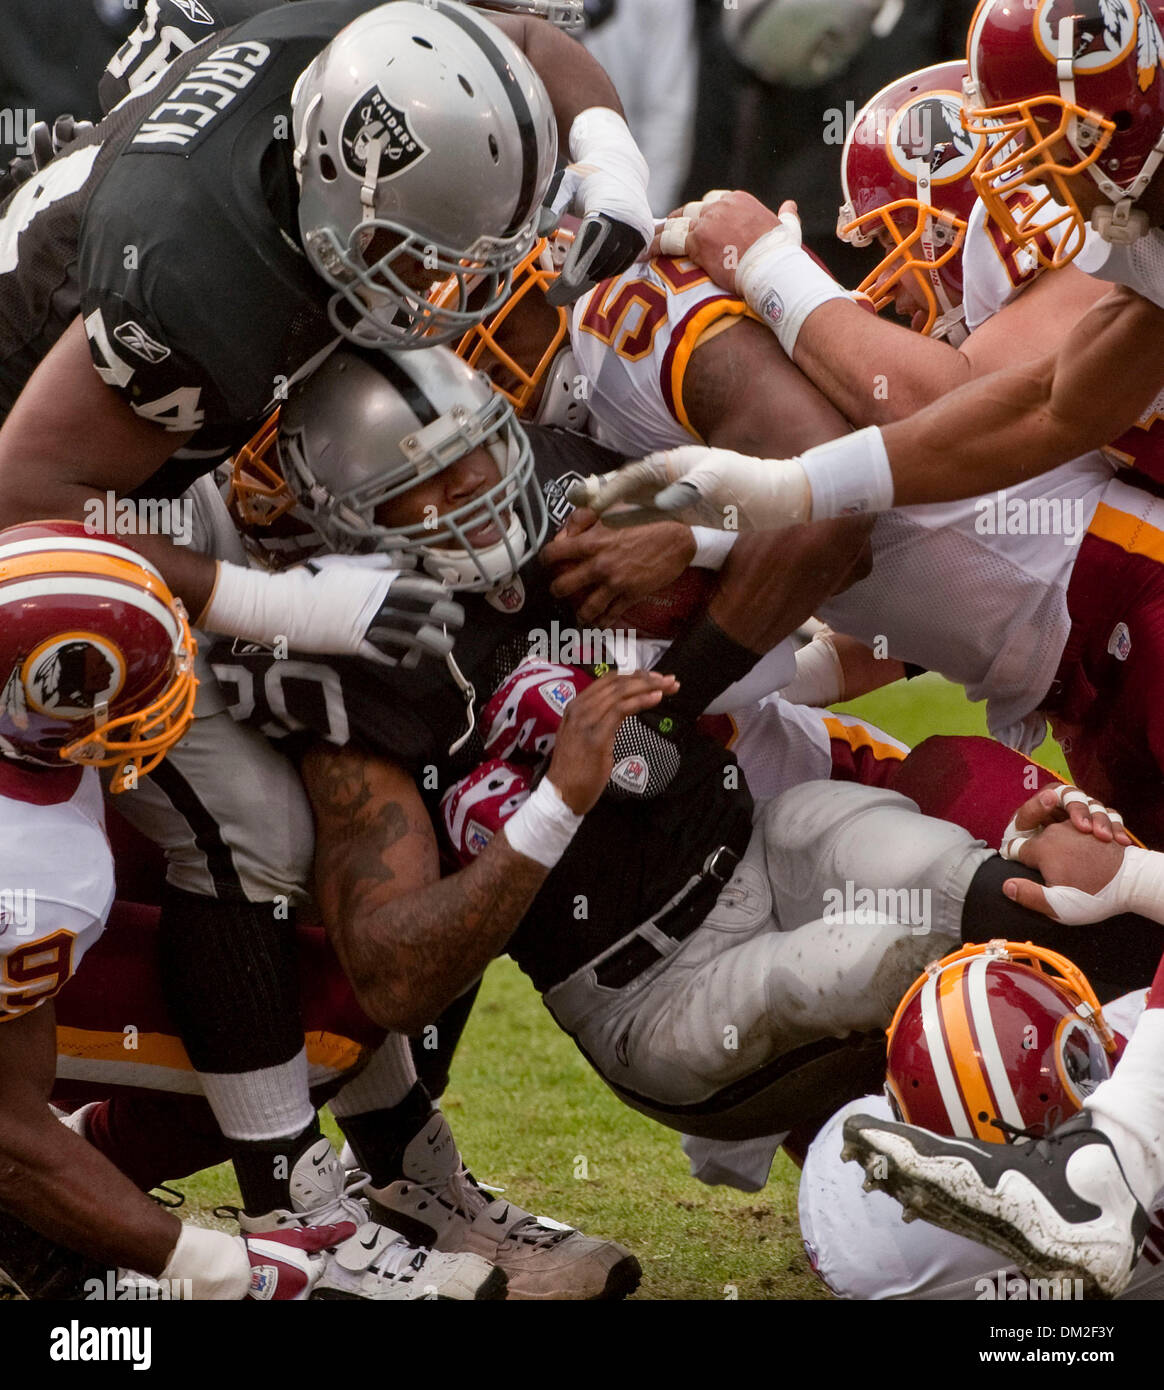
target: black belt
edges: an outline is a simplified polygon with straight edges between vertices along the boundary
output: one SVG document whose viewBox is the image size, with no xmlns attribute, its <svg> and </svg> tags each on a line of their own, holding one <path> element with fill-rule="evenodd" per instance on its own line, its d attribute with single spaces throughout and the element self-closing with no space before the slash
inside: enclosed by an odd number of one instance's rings
<svg viewBox="0 0 1164 1390">
<path fill-rule="evenodd" d="M 722 845 L 709 854 L 701 870 L 672 903 L 647 923 L 676 941 L 683 941 L 702 923 L 725 885 L 731 880 L 741 856 L 727 846 Z M 621 988 L 636 978 L 646 969 L 664 958 L 664 953 L 639 933 L 640 927 L 625 944 L 598 958 L 593 965 L 597 983 L 608 988 Z"/>
</svg>

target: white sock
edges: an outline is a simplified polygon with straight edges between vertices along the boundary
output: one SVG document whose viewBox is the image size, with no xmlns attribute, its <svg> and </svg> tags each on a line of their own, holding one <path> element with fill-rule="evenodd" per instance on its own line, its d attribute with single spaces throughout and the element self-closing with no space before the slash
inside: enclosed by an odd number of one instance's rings
<svg viewBox="0 0 1164 1390">
<path fill-rule="evenodd" d="M 393 1108 L 401 1102 L 414 1087 L 418 1079 L 408 1040 L 403 1034 L 389 1033 L 362 1071 L 351 1081 L 347 1082 L 328 1104 L 335 1118 Z"/>
<path fill-rule="evenodd" d="M 224 1135 L 230 1139 L 253 1142 L 298 1135 L 313 1121 L 315 1113 L 310 1101 L 306 1052 L 304 1048 L 288 1062 L 280 1065 L 236 1074 L 199 1073 L 199 1082 Z"/>
<path fill-rule="evenodd" d="M 1164 1007 L 1145 1010 L 1111 1078 L 1101 1084 L 1084 1103 L 1098 1129 L 1111 1140 L 1132 1191 L 1146 1210 L 1150 1210 L 1154 1196 L 1164 1185 Z"/>
</svg>

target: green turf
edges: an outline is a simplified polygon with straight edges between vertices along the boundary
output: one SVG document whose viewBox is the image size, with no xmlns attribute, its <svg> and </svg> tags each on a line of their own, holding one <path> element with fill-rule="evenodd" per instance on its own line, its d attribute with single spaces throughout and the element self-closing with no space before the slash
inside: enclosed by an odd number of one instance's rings
<svg viewBox="0 0 1164 1390">
<path fill-rule="evenodd" d="M 804 1260 L 796 1219 L 796 1168 L 781 1154 L 765 1191 L 753 1195 L 704 1186 L 691 1178 L 676 1135 L 623 1106 L 601 1083 L 566 1036 L 557 1029 L 524 976 L 507 958 L 491 966 L 456 1061 L 444 1107 L 466 1159 L 481 1180 L 502 1186 L 519 1205 L 621 1241 L 638 1254 L 644 1273 L 639 1299 L 799 1299 L 828 1297 Z M 958 688 L 928 675 L 845 706 L 910 744 L 932 733 L 983 733 L 982 707 L 969 705 Z M 219 1167 L 185 1184 L 188 1214 L 206 1223 L 215 1204 L 238 1201 L 230 1170 Z M 1037 756 L 1050 766 L 1063 767 L 1058 749 L 1047 743 Z"/>
</svg>

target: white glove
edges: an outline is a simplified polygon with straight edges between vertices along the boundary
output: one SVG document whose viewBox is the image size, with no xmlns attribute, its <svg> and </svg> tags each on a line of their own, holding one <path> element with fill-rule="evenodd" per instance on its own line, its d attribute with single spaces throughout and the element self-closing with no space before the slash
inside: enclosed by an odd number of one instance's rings
<svg viewBox="0 0 1164 1390">
<path fill-rule="evenodd" d="M 464 611 L 440 582 L 401 569 L 401 557 L 391 553 L 365 556 L 325 556 L 276 575 L 220 561 L 215 589 L 197 625 L 208 630 L 272 645 L 281 637 L 293 649 L 307 653 L 359 656 L 388 665 L 414 666 L 426 654 L 442 657 L 452 649 L 455 633 L 464 623 Z"/>
<path fill-rule="evenodd" d="M 569 488 L 569 501 L 604 514 L 604 522 L 613 527 L 641 525 L 666 519 L 730 530 L 779 529 L 810 520 L 811 494 L 807 478 L 798 460 L 777 461 L 761 460 L 727 450 L 684 445 L 676 449 L 654 454 L 606 475 L 593 475 Z M 637 503 L 634 510 L 605 514 L 616 503 Z"/>
<path fill-rule="evenodd" d="M 566 169 L 551 207 L 557 215 L 572 209 L 584 218 L 556 283 L 546 296 L 556 306 L 571 303 L 603 279 L 622 273 L 639 258 L 654 236 L 655 220 L 647 197 L 648 167 L 623 118 L 607 107 L 591 107 L 577 116 L 570 129 L 571 164 Z"/>
</svg>

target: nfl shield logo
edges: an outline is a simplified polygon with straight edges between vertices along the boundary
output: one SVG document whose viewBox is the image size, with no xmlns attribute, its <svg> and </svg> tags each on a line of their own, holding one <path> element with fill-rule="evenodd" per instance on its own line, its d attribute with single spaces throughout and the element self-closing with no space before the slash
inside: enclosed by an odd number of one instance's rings
<svg viewBox="0 0 1164 1390">
<path fill-rule="evenodd" d="M 547 683 L 539 688 L 541 696 L 551 708 L 559 712 L 564 711 L 568 704 L 575 698 L 576 692 L 574 684 L 565 678 L 554 682 Z"/>
<path fill-rule="evenodd" d="M 1127 660 L 1131 650 L 1131 638 L 1129 630 L 1125 623 L 1119 622 L 1113 630 L 1107 648 L 1108 652 L 1122 662 Z"/>
<path fill-rule="evenodd" d="M 612 771 L 611 781 L 630 792 L 638 794 L 646 788 L 649 775 L 649 767 L 645 760 L 638 756 L 633 755 L 622 760 Z"/>
<path fill-rule="evenodd" d="M 466 849 L 475 856 L 481 853 L 490 842 L 493 837 L 492 832 L 475 820 L 470 820 L 466 828 L 465 841 Z"/>
<path fill-rule="evenodd" d="M 366 172 L 367 161 L 375 143 L 379 141 L 379 158 L 376 173 L 377 182 L 393 178 L 427 155 L 429 149 L 420 141 L 411 128 L 407 114 L 392 104 L 378 84 L 365 92 L 351 107 L 344 121 L 341 133 L 342 159 L 349 172 L 362 180 Z"/>
</svg>

